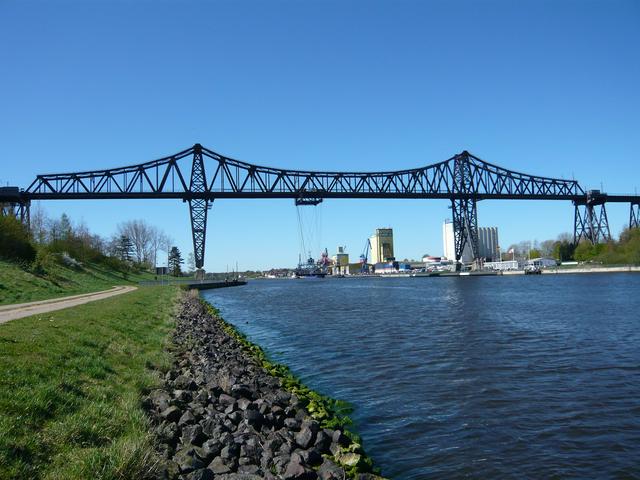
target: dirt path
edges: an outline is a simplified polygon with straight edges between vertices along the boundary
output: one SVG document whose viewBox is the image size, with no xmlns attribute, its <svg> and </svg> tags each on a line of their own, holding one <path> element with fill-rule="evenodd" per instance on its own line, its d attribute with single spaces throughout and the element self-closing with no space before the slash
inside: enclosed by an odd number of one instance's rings
<svg viewBox="0 0 640 480">
<path fill-rule="evenodd" d="M 0 324 L 16 319 L 33 315 L 40 314 L 63 309 L 118 295 L 138 289 L 134 286 L 117 286 L 109 290 L 65 297 L 40 301 L 18 304 L 0 306 Z"/>
</svg>

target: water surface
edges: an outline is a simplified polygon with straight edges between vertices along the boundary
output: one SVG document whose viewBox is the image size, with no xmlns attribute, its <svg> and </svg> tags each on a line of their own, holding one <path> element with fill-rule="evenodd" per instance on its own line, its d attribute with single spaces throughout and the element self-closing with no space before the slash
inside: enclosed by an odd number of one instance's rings
<svg viewBox="0 0 640 480">
<path fill-rule="evenodd" d="M 202 292 L 205 298 L 221 310 L 223 317 L 264 348 L 274 360 L 288 365 L 311 388 L 354 404 L 353 417 L 366 449 L 386 476 L 399 479 L 512 478 L 640 478 L 640 274 L 593 274 L 587 275 L 436 278 L 383 278 L 304 280 L 258 280 L 241 287 Z"/>
</svg>

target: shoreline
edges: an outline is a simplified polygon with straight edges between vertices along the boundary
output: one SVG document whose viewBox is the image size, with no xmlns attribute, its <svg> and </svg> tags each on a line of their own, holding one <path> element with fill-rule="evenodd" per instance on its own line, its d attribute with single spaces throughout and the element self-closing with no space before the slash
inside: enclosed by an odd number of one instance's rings
<svg viewBox="0 0 640 480">
<path fill-rule="evenodd" d="M 500 271 L 482 270 L 484 271 L 454 272 L 424 273 L 396 273 L 376 274 L 358 275 L 360 274 L 346 275 L 341 277 L 329 275 L 325 278 L 331 280 L 356 279 L 369 278 L 367 279 L 382 278 L 424 278 L 482 276 L 521 275 L 525 275 L 524 270 L 510 270 Z M 546 275 L 553 274 L 580 274 L 603 273 L 640 273 L 640 266 L 630 265 L 623 266 L 560 268 L 550 268 L 542 269 L 541 273 Z M 289 277 L 256 277 L 248 280 L 302 280 Z"/>
<path fill-rule="evenodd" d="M 163 387 L 152 391 L 142 402 L 151 419 L 162 462 L 158 478 L 219 479 L 232 480 L 283 479 L 332 479 L 355 478 L 362 480 L 382 479 L 373 472 L 372 461 L 363 450 L 358 437 L 344 427 L 351 422 L 346 415 L 346 404 L 321 395 L 305 386 L 289 372 L 288 367 L 270 362 L 260 347 L 251 343 L 231 325 L 225 322 L 213 307 L 196 295 L 185 293 L 179 301 L 175 329 L 170 347 L 174 362 L 165 376 Z"/>
</svg>

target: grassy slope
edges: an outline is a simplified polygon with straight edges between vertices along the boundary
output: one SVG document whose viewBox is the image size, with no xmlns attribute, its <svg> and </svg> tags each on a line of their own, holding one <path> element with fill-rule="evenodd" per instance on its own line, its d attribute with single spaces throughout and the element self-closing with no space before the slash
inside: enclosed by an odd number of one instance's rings
<svg viewBox="0 0 640 480">
<path fill-rule="evenodd" d="M 162 350 L 172 326 L 172 305 L 177 297 L 177 289 L 173 287 L 148 287 L 123 295 L 69 309 L 12 321 L 0 326 L 0 478 L 28 478 L 33 479 L 142 478 L 154 463 L 146 416 L 140 406 L 141 394 L 159 382 L 150 367 L 164 369 L 168 367 L 168 357 Z"/>
<path fill-rule="evenodd" d="M 122 272 L 112 271 L 100 265 L 86 265 L 81 271 L 59 265 L 46 277 L 37 276 L 12 263 L 0 260 L 0 305 L 27 302 L 108 289 L 116 285 L 136 283 L 142 280 L 148 280 L 154 278 L 150 273 L 138 274 L 130 274 L 125 277 Z"/>
</svg>

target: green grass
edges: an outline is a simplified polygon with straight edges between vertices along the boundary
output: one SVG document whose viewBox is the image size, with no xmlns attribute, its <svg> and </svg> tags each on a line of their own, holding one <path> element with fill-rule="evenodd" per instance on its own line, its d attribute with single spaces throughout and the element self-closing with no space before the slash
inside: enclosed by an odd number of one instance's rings
<svg viewBox="0 0 640 480">
<path fill-rule="evenodd" d="M 166 371 L 170 364 L 165 348 L 169 333 L 173 327 L 172 313 L 178 290 L 173 287 L 146 287 L 130 293 L 68 309 L 12 321 L 0 326 L 0 478 L 57 479 L 111 479 L 144 478 L 153 468 L 155 461 L 147 417 L 141 408 L 141 395 L 160 383 L 157 371 Z"/>
<path fill-rule="evenodd" d="M 129 274 L 125 276 L 122 272 L 111 270 L 102 265 L 88 264 L 81 269 L 75 269 L 56 264 L 48 274 L 43 276 L 36 275 L 22 268 L 18 264 L 0 260 L 0 305 L 43 300 L 62 296 L 86 293 L 108 289 L 116 285 L 133 284 L 143 280 L 153 279 L 153 275 L 149 273 Z"/>
</svg>

